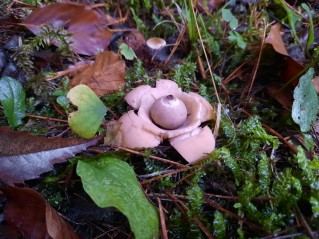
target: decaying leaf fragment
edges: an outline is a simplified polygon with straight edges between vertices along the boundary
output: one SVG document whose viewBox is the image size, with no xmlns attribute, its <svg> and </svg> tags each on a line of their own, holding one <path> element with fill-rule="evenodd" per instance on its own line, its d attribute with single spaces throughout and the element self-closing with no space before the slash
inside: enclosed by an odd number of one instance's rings
<svg viewBox="0 0 319 239">
<path fill-rule="evenodd" d="M 33 189 L 25 188 L 20 188 L 9 186 L 0 186 L 0 191 L 6 199 L 4 214 L 4 219 L 10 226 L 23 235 L 24 238 L 41 239 L 45 238 L 62 239 L 78 239 L 77 235 L 68 223 L 64 221 L 61 217 L 45 200 L 38 192 Z"/>
<path fill-rule="evenodd" d="M 70 139 L 58 138 L 49 138 L 42 136 L 37 136 L 24 132 L 15 132 L 7 127 L 0 127 L 0 179 L 10 184 L 15 183 L 20 183 L 25 180 L 37 178 L 42 173 L 52 170 L 54 164 L 63 162 L 67 159 L 84 150 L 88 147 L 96 143 L 98 139 L 87 140 L 74 138 Z"/>
<path fill-rule="evenodd" d="M 280 54 L 288 56 L 288 52 L 287 51 L 284 43 L 282 39 L 281 32 L 281 24 L 279 23 L 277 23 L 270 28 L 270 31 L 268 35 L 265 40 L 265 43 L 271 44 L 276 52 L 280 53 Z"/>
<path fill-rule="evenodd" d="M 46 26 L 55 30 L 62 29 L 66 33 L 72 34 L 65 39 L 69 42 L 72 51 L 79 54 L 90 55 L 95 55 L 107 48 L 108 45 L 113 34 L 106 27 L 112 20 L 106 16 L 96 11 L 94 11 L 89 7 L 90 6 L 70 3 L 55 3 L 44 7 L 36 9 L 24 20 L 23 24 L 36 35 L 40 35 L 42 31 L 41 27 Z M 50 39 L 54 45 L 58 45 L 61 43 L 53 39 Z"/>
<path fill-rule="evenodd" d="M 105 144 L 113 144 L 131 148 L 145 148 L 156 147 L 163 139 L 169 139 L 172 145 L 188 162 L 193 163 L 199 160 L 209 153 L 213 151 L 215 146 L 215 139 L 209 127 L 200 127 L 201 123 L 215 118 L 216 114 L 213 108 L 205 98 L 195 93 L 183 93 L 175 82 L 163 79 L 157 81 L 155 89 L 148 85 L 143 85 L 136 88 L 126 95 L 125 100 L 134 109 L 125 114 L 116 122 L 110 122 L 107 128 L 107 135 L 105 138 Z M 186 115 L 184 115 L 183 108 L 179 108 L 180 104 L 184 104 L 186 108 Z M 179 123 L 171 122 L 178 119 Z M 159 103 L 162 107 L 157 107 Z M 133 112 L 137 109 L 137 113 Z"/>
<path fill-rule="evenodd" d="M 82 72 L 73 78 L 71 84 L 71 88 L 79 84 L 84 84 L 88 86 L 99 96 L 103 96 L 119 89 L 125 85 L 125 63 L 118 54 L 116 54 L 110 51 L 104 51 L 97 56 L 93 65 L 87 68 Z"/>
</svg>

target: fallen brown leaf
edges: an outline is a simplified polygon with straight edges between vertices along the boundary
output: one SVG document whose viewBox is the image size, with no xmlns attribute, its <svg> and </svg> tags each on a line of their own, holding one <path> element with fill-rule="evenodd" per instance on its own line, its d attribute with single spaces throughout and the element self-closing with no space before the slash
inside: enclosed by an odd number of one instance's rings
<svg viewBox="0 0 319 239">
<path fill-rule="evenodd" d="M 0 186 L 0 190 L 6 199 L 4 214 L 4 220 L 13 228 L 21 233 L 24 238 L 41 239 L 45 238 L 62 239 L 78 239 L 77 235 L 68 223 L 65 222 L 61 217 L 45 200 L 38 192 L 33 189 L 25 188 L 20 188 L 9 186 Z"/>
<path fill-rule="evenodd" d="M 281 25 L 282 24 L 278 23 L 271 27 L 270 31 L 268 35 L 265 40 L 265 43 L 272 45 L 275 51 L 284 56 L 285 56 L 284 61 L 284 67 L 282 73 L 282 78 L 284 83 L 290 82 L 290 80 L 301 72 L 304 68 L 304 67 L 292 58 L 289 54 L 286 48 L 281 35 Z M 292 82 L 292 86 L 296 86 L 298 83 L 299 77 L 298 77 Z"/>
<path fill-rule="evenodd" d="M 60 138 L 49 138 L 42 136 L 37 136 L 24 132 L 15 132 L 7 127 L 0 127 L 0 179 L 10 184 L 23 182 L 25 180 L 36 178 L 42 173 L 52 170 L 54 164 L 63 162 L 67 159 L 84 150 L 89 146 L 94 144 L 97 142 L 97 138 L 91 140 L 87 140 L 75 138 L 70 139 Z"/>
<path fill-rule="evenodd" d="M 109 44 L 113 33 L 105 27 L 110 23 L 107 17 L 97 12 L 92 10 L 89 6 L 69 3 L 55 3 L 44 7 L 36 9 L 24 20 L 23 24 L 36 35 L 40 35 L 42 31 L 41 27 L 47 26 L 56 30 L 61 28 L 72 35 L 66 38 L 67 42 L 71 42 L 70 46 L 73 52 L 86 55 L 95 55 L 104 50 Z M 52 43 L 56 45 L 60 43 L 53 39 Z"/>
<path fill-rule="evenodd" d="M 278 101 L 282 106 L 282 107 L 288 111 L 291 111 L 292 104 L 293 102 L 292 91 L 289 89 L 285 89 L 281 90 L 277 88 L 279 87 L 267 87 L 267 93 L 272 97 Z"/>
<path fill-rule="evenodd" d="M 271 44 L 276 52 L 280 53 L 280 54 L 288 56 L 288 52 L 287 51 L 284 43 L 281 36 L 281 25 L 282 24 L 278 23 L 272 26 L 268 35 L 265 40 L 265 43 Z"/>
<path fill-rule="evenodd" d="M 125 63 L 120 56 L 110 51 L 104 51 L 97 56 L 93 65 L 87 68 L 79 74 L 75 76 L 72 80 L 71 84 L 71 88 L 79 84 L 84 84 L 88 86 L 99 96 L 103 96 L 112 92 L 119 89 L 125 85 Z"/>
</svg>

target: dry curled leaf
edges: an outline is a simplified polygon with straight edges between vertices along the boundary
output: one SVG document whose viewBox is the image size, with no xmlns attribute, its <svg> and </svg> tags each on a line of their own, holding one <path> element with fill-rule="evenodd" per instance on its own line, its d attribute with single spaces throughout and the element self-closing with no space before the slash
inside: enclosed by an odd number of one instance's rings
<svg viewBox="0 0 319 239">
<path fill-rule="evenodd" d="M 67 159 L 84 150 L 88 147 L 96 143 L 97 139 L 88 140 L 73 138 L 75 139 L 53 138 L 49 138 L 42 136 L 31 135 L 25 132 L 15 132 L 7 127 L 0 127 L 0 179 L 8 183 L 19 183 L 29 179 L 37 178 L 42 173 L 52 170 L 54 164 L 63 162 Z"/>
<path fill-rule="evenodd" d="M 276 52 L 280 53 L 280 54 L 288 56 L 288 52 L 287 51 L 284 43 L 281 36 L 281 25 L 282 24 L 278 23 L 272 26 L 268 35 L 265 40 L 265 43 L 271 44 Z"/>
<path fill-rule="evenodd" d="M 0 186 L 0 190 L 6 199 L 4 214 L 4 221 L 9 224 L 11 228 L 23 235 L 23 238 L 41 239 L 45 238 L 62 239 L 78 239 L 77 235 L 74 231 L 49 204 L 47 204 L 45 200 L 38 192 L 33 189 L 25 188 L 20 188 L 9 186 Z"/>
<path fill-rule="evenodd" d="M 88 67 L 82 72 L 73 78 L 71 84 L 71 88 L 75 86 L 80 84 L 84 84 L 88 86 L 99 96 L 103 96 L 112 92 L 119 89 L 125 85 L 125 63 L 118 54 L 116 54 L 110 51 L 104 51 L 97 56 L 93 65 Z"/>
<path fill-rule="evenodd" d="M 90 55 L 95 55 L 104 50 L 108 46 L 113 33 L 106 28 L 106 26 L 111 23 L 108 17 L 92 10 L 90 6 L 70 3 L 57 3 L 36 9 L 24 20 L 23 24 L 36 35 L 40 35 L 42 31 L 41 27 L 46 26 L 55 30 L 62 29 L 67 33 L 71 34 L 71 36 L 66 38 L 67 41 L 71 43 L 70 46 L 72 51 L 79 54 Z M 56 45 L 61 44 L 55 40 L 51 42 Z"/>
</svg>

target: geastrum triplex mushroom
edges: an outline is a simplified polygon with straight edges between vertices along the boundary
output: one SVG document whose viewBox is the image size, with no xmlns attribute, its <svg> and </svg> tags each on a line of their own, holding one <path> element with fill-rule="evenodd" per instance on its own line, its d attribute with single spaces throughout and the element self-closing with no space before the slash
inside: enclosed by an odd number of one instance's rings
<svg viewBox="0 0 319 239">
<path fill-rule="evenodd" d="M 155 89 L 148 85 L 143 85 L 134 89 L 126 95 L 125 99 L 128 104 L 134 109 L 121 116 L 117 122 L 109 122 L 107 129 L 107 137 L 105 137 L 105 144 L 111 144 L 134 149 L 150 148 L 158 146 L 164 139 L 168 139 L 170 143 L 189 163 L 193 163 L 199 160 L 209 153 L 213 151 L 215 146 L 215 139 L 210 128 L 206 126 L 202 128 L 200 125 L 204 122 L 215 118 L 215 112 L 213 108 L 206 99 L 198 94 L 192 92 L 188 93 L 183 92 L 174 81 L 161 79 L 163 80 L 157 80 Z"/>
</svg>

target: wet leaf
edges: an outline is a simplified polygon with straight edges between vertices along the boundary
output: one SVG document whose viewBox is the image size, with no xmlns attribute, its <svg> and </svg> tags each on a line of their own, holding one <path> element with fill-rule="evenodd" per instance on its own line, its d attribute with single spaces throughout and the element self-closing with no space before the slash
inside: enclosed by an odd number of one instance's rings
<svg viewBox="0 0 319 239">
<path fill-rule="evenodd" d="M 63 162 L 67 159 L 84 150 L 89 146 L 96 143 L 98 139 L 95 139 L 88 141 L 81 139 L 48 138 L 43 136 L 39 136 L 31 135 L 25 132 L 15 132 L 6 127 L 0 127 L 0 179 L 9 183 L 19 183 L 29 179 L 37 178 L 42 173 L 49 171 L 53 169 L 53 164 Z"/>
<path fill-rule="evenodd" d="M 7 118 L 9 125 L 14 128 L 22 123 L 22 119 L 25 115 L 26 108 L 25 103 L 25 93 L 20 83 L 16 80 L 10 77 L 2 77 L 0 80 L 0 100 L 3 106 L 5 114 Z"/>
<path fill-rule="evenodd" d="M 99 96 L 103 96 L 119 89 L 125 85 L 125 63 L 120 56 L 110 51 L 104 51 L 97 56 L 93 65 L 87 68 L 82 72 L 73 78 L 71 84 L 71 88 L 79 84 L 84 84 L 88 86 Z"/>
<path fill-rule="evenodd" d="M 311 124 L 316 120 L 316 116 L 318 111 L 318 97 L 314 86 L 312 82 L 314 74 L 314 70 L 315 69 L 311 68 L 300 78 L 298 86 L 294 89 L 294 100 L 292 108 L 292 117 L 295 122 L 299 125 L 302 132 L 308 132 L 311 128 Z"/>
<path fill-rule="evenodd" d="M 69 115 L 68 120 L 69 125 L 74 132 L 78 135 L 84 138 L 92 138 L 96 133 L 100 126 L 105 114 L 107 109 L 103 103 L 89 87 L 81 84 L 73 88 L 68 92 L 67 96 L 73 104 L 77 106 L 78 110 L 74 112 Z"/>
<path fill-rule="evenodd" d="M 70 46 L 73 52 L 86 55 L 95 55 L 104 50 L 109 44 L 112 34 L 105 26 L 110 23 L 106 16 L 92 10 L 89 6 L 69 3 L 57 3 L 36 9 L 24 20 L 23 24 L 36 35 L 41 35 L 41 28 L 45 25 L 56 30 L 62 29 L 67 33 L 71 34 L 71 36 L 66 38 L 67 42 L 71 43 Z M 59 45 L 59 43 L 53 39 L 52 44 Z"/>
<path fill-rule="evenodd" d="M 157 212 L 153 205 L 148 201 L 143 192 L 132 168 L 126 163 L 116 158 L 101 156 L 96 160 L 79 160 L 77 168 L 77 174 L 81 177 L 84 189 L 98 206 L 103 208 L 108 207 L 115 207 L 127 217 L 129 221 L 131 229 L 137 239 L 150 239 L 157 238 L 159 233 L 159 224 Z"/>
<path fill-rule="evenodd" d="M 51 206 L 47 204 L 44 198 L 37 192 L 33 189 L 25 188 L 19 188 L 7 186 L 0 186 L 0 190 L 6 199 L 4 214 L 4 220 L 13 228 L 20 232 L 25 238 L 40 239 L 46 238 L 61 239 L 77 239 L 78 237 L 74 231 Z"/>
</svg>

